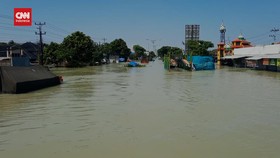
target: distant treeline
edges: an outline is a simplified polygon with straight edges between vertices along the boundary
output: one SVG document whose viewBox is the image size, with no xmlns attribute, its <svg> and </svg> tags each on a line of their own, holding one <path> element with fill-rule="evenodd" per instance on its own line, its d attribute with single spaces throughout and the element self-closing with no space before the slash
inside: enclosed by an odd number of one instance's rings
<svg viewBox="0 0 280 158">
<path fill-rule="evenodd" d="M 147 58 L 151 59 L 156 57 L 155 52 L 146 52 L 146 49 L 139 45 L 133 45 L 133 53 L 127 46 L 126 42 L 122 39 L 116 39 L 110 43 L 105 43 L 101 44 L 93 41 L 90 36 L 85 35 L 83 32 L 77 31 L 64 38 L 64 40 L 60 43 L 51 42 L 50 44 L 44 44 L 44 49 L 43 64 L 54 64 L 62 66 L 75 67 L 100 64 L 103 61 L 108 59 L 112 56 L 117 56 L 125 59 L 125 62 L 128 58 L 134 60 L 134 59 Z M 27 53 L 31 51 L 33 55 L 36 54 L 38 59 L 38 57 L 40 46 L 38 43 L 34 43 L 28 42 L 24 44 L 19 44 L 12 41 L 6 43 L 0 43 L 0 49 L 3 53 L 7 48 L 18 49 L 24 49 Z M 203 41 L 189 41 L 187 44 L 192 55 L 209 55 L 210 53 L 207 49 L 213 47 L 213 45 L 211 42 Z M 179 56 L 183 54 L 183 50 L 176 47 L 164 46 L 157 51 L 158 56 L 162 57 L 170 52 L 171 55 L 175 56 Z"/>
</svg>

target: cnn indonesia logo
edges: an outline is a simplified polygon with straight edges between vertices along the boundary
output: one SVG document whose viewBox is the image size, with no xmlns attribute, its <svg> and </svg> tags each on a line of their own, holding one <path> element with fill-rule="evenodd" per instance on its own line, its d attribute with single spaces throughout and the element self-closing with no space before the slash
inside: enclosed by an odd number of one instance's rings
<svg viewBox="0 0 280 158">
<path fill-rule="evenodd" d="M 32 8 L 14 8 L 14 26 L 32 26 Z"/>
</svg>

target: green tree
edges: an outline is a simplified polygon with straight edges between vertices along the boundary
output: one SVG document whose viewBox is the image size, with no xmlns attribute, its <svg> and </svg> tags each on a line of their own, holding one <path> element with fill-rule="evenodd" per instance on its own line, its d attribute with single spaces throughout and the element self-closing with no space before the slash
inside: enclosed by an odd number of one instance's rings
<svg viewBox="0 0 280 158">
<path fill-rule="evenodd" d="M 105 44 L 97 45 L 97 52 L 98 52 L 103 55 L 103 57 L 109 58 L 110 53 L 112 52 L 111 45 L 108 43 L 103 43 Z"/>
<path fill-rule="evenodd" d="M 9 46 L 13 46 L 17 44 L 12 40 L 11 39 L 8 43 Z"/>
<path fill-rule="evenodd" d="M 8 44 L 4 42 L 0 42 L 0 47 L 8 47 Z"/>
<path fill-rule="evenodd" d="M 160 56 L 162 58 L 169 53 L 170 53 L 171 57 L 172 58 L 173 58 L 177 57 L 182 56 L 182 51 L 181 49 L 177 47 L 164 46 L 158 50 L 158 56 Z"/>
<path fill-rule="evenodd" d="M 109 54 L 113 55 L 117 55 L 119 56 L 127 59 L 129 56 L 131 52 L 129 48 L 127 46 L 126 42 L 122 39 L 117 39 L 113 41 L 110 43 L 111 49 L 111 53 Z"/>
<path fill-rule="evenodd" d="M 147 57 L 147 54 L 144 53 L 146 52 L 145 48 L 144 48 L 139 45 L 135 45 L 134 44 L 133 49 L 135 52 L 135 54 L 136 58 L 145 57 Z"/>
<path fill-rule="evenodd" d="M 69 54 L 67 54 L 67 53 L 62 47 L 62 45 L 54 42 L 49 43 L 51 44 L 45 46 L 44 49 L 44 63 L 49 64 L 55 64 L 60 65 L 64 63 L 65 61 L 66 63 L 66 59 Z"/>
<path fill-rule="evenodd" d="M 156 57 L 156 55 L 154 51 L 150 51 L 152 52 L 149 52 L 148 56 L 150 60 L 151 59 Z"/>
<path fill-rule="evenodd" d="M 206 56 L 210 55 L 210 54 L 208 50 L 208 49 L 214 47 L 214 44 L 212 42 L 206 41 L 195 41 L 191 40 L 187 42 L 188 47 L 190 52 L 191 52 L 193 56 L 197 55 L 198 56 Z"/>
<path fill-rule="evenodd" d="M 169 46 L 165 46 L 161 47 L 160 49 L 158 49 L 157 53 L 158 51 L 158 56 L 162 58 L 165 56 L 163 55 L 167 55 L 171 47 Z"/>
<path fill-rule="evenodd" d="M 15 42 L 12 40 L 11 39 L 8 43 L 8 46 L 14 49 L 20 49 L 20 44 Z"/>
<path fill-rule="evenodd" d="M 51 44 L 45 46 L 44 49 L 44 63 L 47 64 L 53 64 L 53 63 L 57 64 L 58 62 L 57 58 L 56 51 L 59 50 L 60 44 L 53 42 L 49 43 Z"/>
<path fill-rule="evenodd" d="M 86 65 L 90 63 L 94 62 L 94 52 L 96 48 L 92 39 L 90 38 L 92 37 L 87 36 L 82 32 L 76 31 L 78 32 L 75 32 L 65 38 L 64 39 L 61 45 L 62 45 L 62 50 L 63 50 L 65 54 L 65 58 L 68 65 L 69 66 L 81 66 Z"/>
</svg>

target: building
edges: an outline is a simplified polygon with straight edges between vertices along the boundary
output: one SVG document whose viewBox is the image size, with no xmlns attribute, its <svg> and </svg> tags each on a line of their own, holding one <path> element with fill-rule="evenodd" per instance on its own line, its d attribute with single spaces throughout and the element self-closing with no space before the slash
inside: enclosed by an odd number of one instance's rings
<svg viewBox="0 0 280 158">
<path fill-rule="evenodd" d="M 235 39 L 230 43 L 226 44 L 225 35 L 226 31 L 226 27 L 225 27 L 224 23 L 222 23 L 219 30 L 220 32 L 220 43 L 218 43 L 217 54 L 217 60 L 218 64 L 221 64 L 228 63 L 225 58 L 227 56 L 233 56 L 234 54 L 234 50 L 236 49 L 243 48 L 252 47 L 251 43 L 245 39 L 243 35 L 241 34 Z"/>
<path fill-rule="evenodd" d="M 1 54 L 0 59 L 0 66 L 28 66 L 32 65 L 30 63 L 30 59 L 27 55 L 23 49 L 14 49 L 14 50 L 10 48 L 8 48 L 6 52 L 6 55 Z"/>
<path fill-rule="evenodd" d="M 242 48 L 234 50 L 234 54 L 230 56 L 226 56 L 222 58 L 223 60 L 228 61 L 232 61 L 233 65 L 233 66 L 240 67 L 246 67 L 258 69 L 262 70 L 275 71 L 280 71 L 280 44 L 275 44 L 273 45 L 259 46 Z"/>
<path fill-rule="evenodd" d="M 240 48 L 243 48 L 252 47 L 251 43 L 245 39 L 243 35 L 241 34 L 237 37 L 239 38 L 237 38 L 232 41 L 232 45 L 231 46 L 232 50 Z"/>
<path fill-rule="evenodd" d="M 9 45 L 5 43 L 2 43 L 0 46 L 0 66 L 20 66 L 32 64 L 37 64 L 37 58 L 39 46 L 36 44 L 29 42 L 25 42 L 27 43 L 14 45 Z"/>
<path fill-rule="evenodd" d="M 226 43 L 220 43 L 218 44 L 217 55 L 217 60 L 219 61 L 221 61 L 217 64 L 228 65 L 232 66 L 234 64 L 231 62 L 232 61 L 227 59 L 231 59 L 237 57 L 236 55 L 235 57 L 235 52 L 240 49 L 253 47 L 250 42 L 246 40 L 242 34 L 241 34 L 238 36 L 239 37 L 230 42 L 232 43 L 224 44 Z"/>
</svg>

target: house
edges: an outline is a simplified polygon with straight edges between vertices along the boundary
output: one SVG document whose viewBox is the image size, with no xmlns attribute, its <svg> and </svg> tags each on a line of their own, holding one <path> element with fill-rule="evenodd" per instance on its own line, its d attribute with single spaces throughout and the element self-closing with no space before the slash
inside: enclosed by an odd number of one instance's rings
<svg viewBox="0 0 280 158">
<path fill-rule="evenodd" d="M 276 71 L 280 70 L 280 44 L 273 44 L 275 45 L 271 45 L 259 46 L 251 47 L 235 49 L 234 51 L 234 55 L 230 56 L 223 57 L 222 59 L 232 60 L 234 64 L 233 65 L 237 67 L 246 67 L 264 70 L 275 71 Z"/>
<path fill-rule="evenodd" d="M 0 66 L 27 66 L 31 64 L 29 63 L 36 63 L 37 61 L 37 59 L 39 47 L 38 45 L 30 42 L 27 42 L 23 44 L 19 44 L 11 46 L 9 44 L 3 43 L 0 46 Z"/>
</svg>

